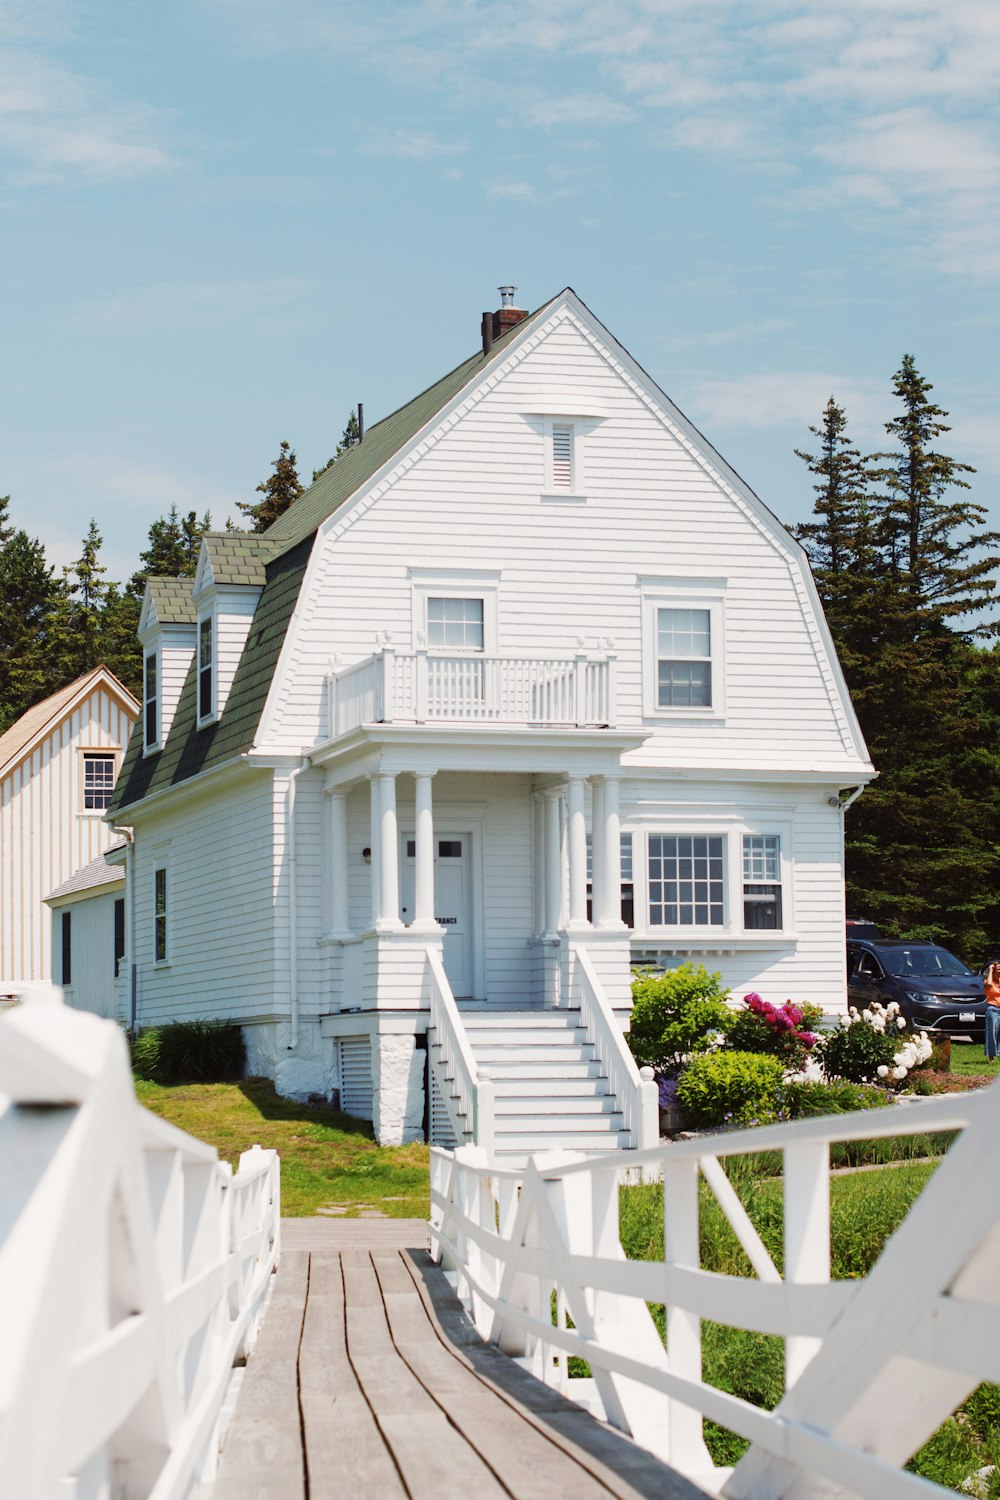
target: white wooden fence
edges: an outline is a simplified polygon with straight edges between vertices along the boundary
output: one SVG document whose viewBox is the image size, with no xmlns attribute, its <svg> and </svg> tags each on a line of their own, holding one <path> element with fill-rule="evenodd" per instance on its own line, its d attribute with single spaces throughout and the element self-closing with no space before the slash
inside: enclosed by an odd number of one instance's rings
<svg viewBox="0 0 1000 1500">
<path fill-rule="evenodd" d="M 478 1068 L 437 948 L 429 947 L 426 955 L 429 997 L 428 1040 L 431 1070 L 437 1081 L 440 1098 L 447 1112 L 456 1140 L 467 1138 L 486 1151 L 487 1159 L 492 1158 L 495 1147 L 495 1086 L 483 1070 Z"/>
<path fill-rule="evenodd" d="M 1000 1380 L 1000 1083 L 985 1091 L 860 1114 L 822 1118 L 669 1145 L 629 1157 L 628 1167 L 659 1168 L 664 1182 L 664 1260 L 626 1261 L 618 1234 L 620 1154 L 582 1160 L 564 1153 L 535 1157 L 523 1174 L 489 1167 L 477 1147 L 432 1152 L 432 1248 L 451 1272 L 479 1331 L 571 1396 L 584 1393 L 566 1373 L 569 1355 L 587 1361 L 607 1418 L 698 1483 L 735 1500 L 768 1500 L 857 1495 L 885 1500 L 945 1492 L 900 1468 L 980 1382 Z M 865 1281 L 830 1281 L 829 1147 L 831 1142 L 953 1130 L 961 1133 Z M 786 1395 L 770 1412 L 704 1383 L 701 1371 L 701 1319 L 785 1337 Z M 722 1167 L 722 1158 L 776 1150 L 783 1157 L 784 1277 L 780 1275 Z M 749 1258 L 755 1277 L 738 1278 L 699 1268 L 699 1176 L 706 1181 Z M 703 1416 L 748 1438 L 752 1446 L 733 1470 L 713 1468 L 702 1434 Z M 665 1304 L 665 1347 L 646 1304 Z"/>
<path fill-rule="evenodd" d="M 142 1109 L 135 1100 L 125 1039 L 115 1024 L 38 999 L 0 1017 L 0 1494 L 15 1500 L 180 1500 L 214 1471 L 219 1417 L 235 1364 L 254 1342 L 279 1247 L 278 1159 L 257 1146 L 242 1155 L 237 1175 L 210 1148 Z"/>
<path fill-rule="evenodd" d="M 633 1141 L 639 1149 L 654 1148 L 659 1138 L 658 1088 L 651 1067 L 638 1068 L 592 962 L 584 947 L 576 944 L 573 959 L 573 995 L 580 1008 L 580 1023 L 608 1079 L 609 1092 L 615 1096 L 626 1129 L 631 1132 Z"/>
</svg>

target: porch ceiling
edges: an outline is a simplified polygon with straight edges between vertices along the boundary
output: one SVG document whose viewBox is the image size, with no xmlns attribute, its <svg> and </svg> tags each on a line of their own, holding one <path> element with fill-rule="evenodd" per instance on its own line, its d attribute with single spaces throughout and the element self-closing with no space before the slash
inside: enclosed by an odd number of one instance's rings
<svg viewBox="0 0 1000 1500">
<path fill-rule="evenodd" d="M 571 773 L 584 776 L 619 774 L 623 755 L 638 748 L 650 736 L 644 731 L 568 728 L 499 729 L 491 725 L 424 725 L 368 724 L 310 751 L 311 764 L 327 769 L 327 787 L 353 783 L 377 771 L 392 773 L 432 773 L 447 771 L 560 775 Z"/>
</svg>

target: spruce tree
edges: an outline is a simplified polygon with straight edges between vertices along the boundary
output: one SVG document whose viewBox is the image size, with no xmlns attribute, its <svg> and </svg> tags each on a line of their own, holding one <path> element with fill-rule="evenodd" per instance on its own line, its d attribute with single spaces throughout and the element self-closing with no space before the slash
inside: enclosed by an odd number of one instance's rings
<svg viewBox="0 0 1000 1500">
<path fill-rule="evenodd" d="M 106 569 L 99 559 L 103 539 L 93 518 L 82 544 L 81 556 L 64 570 L 67 591 L 59 602 L 53 618 L 53 652 L 61 680 L 66 683 L 90 670 L 102 661 L 102 614 L 108 595 L 108 585 L 105 580 Z"/>
<path fill-rule="evenodd" d="M 263 532 L 279 518 L 304 492 L 297 473 L 297 457 L 287 441 L 283 440 L 280 445 L 279 453 L 272 465 L 273 473 L 256 488 L 264 498 L 257 503 L 238 501 L 237 508 L 251 521 L 250 530 L 255 533 Z"/>
<path fill-rule="evenodd" d="M 352 408 L 335 453 L 325 464 L 312 472 L 312 482 L 315 483 L 321 475 L 327 471 L 342 455 L 346 451 L 361 441 L 361 433 L 357 410 Z"/>
<path fill-rule="evenodd" d="M 51 634 L 52 617 L 62 589 L 45 557 L 43 544 L 9 523 L 9 497 L 0 497 L 0 733 L 59 684 L 57 669 L 53 661 Z"/>
</svg>

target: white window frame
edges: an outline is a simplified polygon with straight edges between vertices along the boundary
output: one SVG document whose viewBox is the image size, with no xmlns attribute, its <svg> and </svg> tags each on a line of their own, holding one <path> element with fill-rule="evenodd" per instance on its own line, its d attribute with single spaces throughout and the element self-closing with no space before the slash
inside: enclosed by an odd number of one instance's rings
<svg viewBox="0 0 1000 1500">
<path fill-rule="evenodd" d="M 764 945 L 795 940 L 794 867 L 791 820 L 761 809 L 760 817 L 734 813 L 713 815 L 674 811 L 650 815 L 628 826 L 633 836 L 633 891 L 635 924 L 631 934 L 639 946 L 657 944 L 662 947 L 725 946 L 736 940 Z M 721 836 L 725 839 L 724 858 L 723 925 L 652 926 L 649 919 L 649 836 Z M 782 914 L 781 929 L 753 929 L 744 927 L 743 878 L 743 835 L 770 835 L 778 837 Z"/>
<path fill-rule="evenodd" d="M 81 816 L 101 818 L 108 807 L 88 808 L 85 803 L 87 790 L 86 775 L 88 760 L 98 759 L 111 761 L 113 770 L 109 801 L 113 792 L 119 767 L 119 755 L 114 751 L 104 747 L 93 746 L 80 749 L 80 793 L 79 812 Z"/>
<path fill-rule="evenodd" d="M 157 853 L 153 858 L 152 904 L 152 945 L 153 965 L 154 969 L 161 969 L 169 966 L 171 961 L 171 890 L 170 867 L 168 857 Z M 161 958 L 157 953 L 157 927 L 160 915 L 157 909 L 157 876 L 163 873 L 164 899 L 163 921 L 164 927 L 164 953 Z"/>
<path fill-rule="evenodd" d="M 197 727 L 201 728 L 215 722 L 217 718 L 218 688 L 218 642 L 217 617 L 214 610 L 201 614 L 198 619 L 195 650 L 196 668 L 196 691 Z M 201 661 L 201 649 L 203 626 L 209 625 L 209 634 L 211 654 L 208 670 L 211 674 L 210 707 L 207 713 L 201 714 L 201 691 L 203 667 Z"/>
<path fill-rule="evenodd" d="M 706 719 L 719 720 L 725 717 L 725 600 L 726 580 L 718 578 L 641 578 L 643 681 L 643 716 L 652 719 Z M 709 612 L 711 647 L 710 666 L 711 704 L 706 706 L 660 706 L 658 700 L 658 633 L 659 609 L 705 609 Z"/>
<path fill-rule="evenodd" d="M 148 756 L 161 750 L 163 741 L 163 693 L 162 670 L 162 652 L 158 646 L 143 652 L 143 756 Z M 147 741 L 147 709 L 150 702 L 156 703 L 156 736 L 154 741 Z M 148 697 L 147 664 L 151 658 L 155 661 L 156 681 L 156 691 L 152 698 Z"/>
<path fill-rule="evenodd" d="M 496 655 L 498 651 L 498 603 L 500 571 L 446 569 L 442 570 L 410 569 L 412 622 L 412 637 L 414 648 L 427 648 L 427 619 L 428 602 L 431 598 L 446 597 L 481 600 L 483 607 L 484 646 L 482 652 L 457 648 L 428 648 L 442 655 Z"/>
<path fill-rule="evenodd" d="M 586 495 L 580 420 L 571 416 L 551 415 L 543 418 L 544 456 L 544 498 L 554 500 L 584 500 Z M 568 428 L 570 436 L 570 485 L 557 484 L 554 471 L 554 432 L 555 428 Z"/>
<path fill-rule="evenodd" d="M 741 875 L 740 896 L 740 908 L 744 931 L 748 933 L 757 932 L 770 932 L 779 933 L 785 930 L 786 922 L 786 891 L 785 868 L 783 849 L 784 841 L 779 831 L 771 829 L 747 830 L 740 834 Z M 765 878 L 747 880 L 743 869 L 744 845 L 747 838 L 773 838 L 777 840 L 778 850 L 777 878 L 773 881 Z M 778 906 L 781 920 L 778 926 L 773 928 L 762 927 L 754 928 L 746 925 L 746 885 L 761 885 L 770 887 L 777 891 Z"/>
</svg>

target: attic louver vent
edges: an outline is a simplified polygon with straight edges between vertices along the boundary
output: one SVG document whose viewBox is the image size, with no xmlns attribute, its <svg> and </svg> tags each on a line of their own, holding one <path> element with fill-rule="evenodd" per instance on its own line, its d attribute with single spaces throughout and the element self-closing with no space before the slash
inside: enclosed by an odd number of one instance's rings
<svg viewBox="0 0 1000 1500">
<path fill-rule="evenodd" d="M 552 487 L 570 489 L 572 484 L 572 428 L 568 425 L 552 425 Z"/>
</svg>

